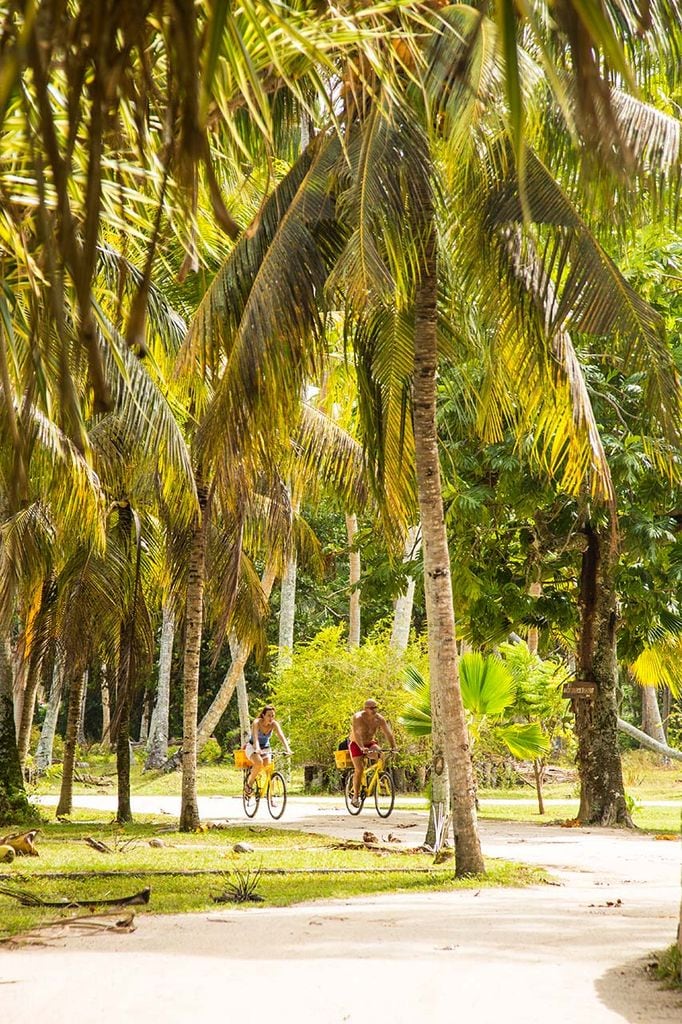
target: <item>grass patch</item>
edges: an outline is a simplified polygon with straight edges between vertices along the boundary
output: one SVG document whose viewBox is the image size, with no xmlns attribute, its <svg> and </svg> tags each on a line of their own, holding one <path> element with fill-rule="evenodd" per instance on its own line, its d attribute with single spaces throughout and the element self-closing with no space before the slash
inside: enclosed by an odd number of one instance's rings
<svg viewBox="0 0 682 1024">
<path fill-rule="evenodd" d="M 682 990 L 682 952 L 676 943 L 658 955 L 658 962 L 655 969 L 656 977 L 660 980 L 666 983 L 666 987 Z"/>
<path fill-rule="evenodd" d="M 479 808 L 479 819 L 490 820 L 524 822 L 553 825 L 575 818 L 579 806 L 577 799 L 547 806 L 543 816 L 538 813 L 537 806 L 508 804 L 504 805 L 484 804 Z M 668 807 L 634 806 L 631 811 L 634 824 L 642 830 L 653 833 L 676 834 L 680 833 L 682 811 L 680 807 Z"/>
<path fill-rule="evenodd" d="M 40 858 L 18 858 L 0 874 L 2 886 L 15 886 L 49 901 L 109 899 L 129 895 L 149 885 L 152 891 L 150 906 L 136 908 L 137 912 L 169 914 L 216 909 L 212 896 L 222 893 L 227 879 L 239 872 L 262 870 L 257 889 L 267 906 L 286 906 L 303 901 L 361 896 L 371 893 L 423 891 L 488 886 L 522 886 L 546 881 L 547 874 L 540 869 L 490 859 L 487 877 L 455 881 L 452 863 L 434 868 L 432 856 L 421 853 L 335 848 L 336 840 L 301 832 L 278 830 L 256 825 L 233 826 L 192 834 L 171 832 L 155 818 L 140 818 L 123 828 L 90 811 L 76 811 L 70 823 L 46 823 L 38 839 Z M 9 937 L 44 921 L 83 912 L 43 907 L 23 907 L 10 897 L 0 894 L 0 938 Z M 88 836 L 105 843 L 116 852 L 102 855 L 84 842 Z M 240 854 L 233 850 L 235 843 L 248 843 L 254 851 Z M 149 846 L 159 840 L 163 846 Z M 291 871 L 290 875 L 270 872 Z"/>
</svg>

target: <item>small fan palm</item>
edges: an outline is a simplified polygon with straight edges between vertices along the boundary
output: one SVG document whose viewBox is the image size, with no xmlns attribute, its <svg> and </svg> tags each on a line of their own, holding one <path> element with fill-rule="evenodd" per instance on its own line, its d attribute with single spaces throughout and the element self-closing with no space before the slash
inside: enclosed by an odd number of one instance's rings
<svg viewBox="0 0 682 1024">
<path fill-rule="evenodd" d="M 499 659 L 473 652 L 462 656 L 459 663 L 460 681 L 463 703 L 469 719 L 470 733 L 474 742 L 479 738 L 483 727 L 487 726 L 496 738 L 505 745 L 512 757 L 522 760 L 535 759 L 548 751 L 549 743 L 538 723 L 517 723 L 504 721 L 504 716 L 514 704 L 516 689 L 511 673 Z M 416 737 L 429 736 L 432 730 L 430 685 L 413 665 L 406 669 L 406 687 L 413 696 L 399 720 L 409 734 Z"/>
</svg>

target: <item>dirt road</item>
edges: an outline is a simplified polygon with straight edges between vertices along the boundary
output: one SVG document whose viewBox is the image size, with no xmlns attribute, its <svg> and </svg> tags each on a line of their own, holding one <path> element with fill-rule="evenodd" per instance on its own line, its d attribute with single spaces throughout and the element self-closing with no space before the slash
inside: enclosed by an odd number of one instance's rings
<svg viewBox="0 0 682 1024">
<path fill-rule="evenodd" d="M 484 854 L 548 866 L 559 884 L 518 890 L 477 889 L 444 894 L 382 896 L 273 910 L 261 908 L 162 918 L 139 915 L 134 933 L 60 937 L 54 947 L 0 952 L 0 1016 L 4 1020 L 39 1019 L 51 1024 L 118 1024 L 131 1018 L 156 1023 L 274 1017 L 289 1023 L 360 1024 L 380 1018 L 393 1024 L 453 1020 L 478 1024 L 616 1024 L 678 1024 L 682 1019 L 682 996 L 663 991 L 645 975 L 647 957 L 674 941 L 680 894 L 680 844 L 609 830 L 587 830 L 482 821 L 481 830 Z M 338 800 L 308 799 L 290 803 L 286 825 L 348 837 L 368 828 L 383 836 L 389 829 L 407 843 L 421 842 L 425 814 L 402 809 L 386 823 L 365 811 L 358 820 L 349 819 Z M 238 803 L 211 799 L 202 803 L 203 816 L 237 818 Z M 170 798 L 144 798 L 154 802 L 168 812 Z"/>
</svg>

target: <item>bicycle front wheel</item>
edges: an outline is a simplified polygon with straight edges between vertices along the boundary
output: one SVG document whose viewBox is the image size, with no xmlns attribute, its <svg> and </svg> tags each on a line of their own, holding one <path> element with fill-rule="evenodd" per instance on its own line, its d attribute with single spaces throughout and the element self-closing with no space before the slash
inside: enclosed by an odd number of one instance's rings
<svg viewBox="0 0 682 1024">
<path fill-rule="evenodd" d="M 361 787 L 360 794 L 359 803 L 355 806 L 352 801 L 353 793 L 353 772 L 349 771 L 346 776 L 344 791 L 345 800 L 347 809 L 350 814 L 355 816 L 359 815 L 364 803 L 365 795 L 364 787 Z"/>
<path fill-rule="evenodd" d="M 377 778 L 374 792 L 377 814 L 382 818 L 387 818 L 391 813 L 394 805 L 395 795 L 393 781 L 389 772 L 381 772 Z"/>
<path fill-rule="evenodd" d="M 247 769 L 244 774 L 243 801 L 244 811 L 249 818 L 253 818 L 257 812 L 260 800 L 260 790 L 258 784 L 258 780 L 255 781 L 250 794 L 247 794 L 247 781 L 249 773 L 249 769 Z"/>
<path fill-rule="evenodd" d="M 285 809 L 287 798 L 287 791 L 285 779 L 280 772 L 274 771 L 270 779 L 267 794 L 268 809 L 272 817 L 277 820 L 283 815 Z"/>
</svg>

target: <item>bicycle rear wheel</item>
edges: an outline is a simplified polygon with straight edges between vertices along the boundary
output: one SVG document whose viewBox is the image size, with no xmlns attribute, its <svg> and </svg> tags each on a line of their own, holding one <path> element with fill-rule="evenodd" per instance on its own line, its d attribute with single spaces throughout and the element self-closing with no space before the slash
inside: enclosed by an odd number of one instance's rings
<svg viewBox="0 0 682 1024">
<path fill-rule="evenodd" d="M 278 820 L 283 815 L 287 799 L 287 792 L 286 783 L 283 776 L 280 772 L 275 771 L 270 778 L 267 793 L 267 800 L 269 812 L 274 819 Z"/>
<path fill-rule="evenodd" d="M 251 793 L 247 795 L 246 787 L 250 769 L 246 769 L 244 773 L 243 800 L 244 811 L 249 818 L 253 818 L 257 812 L 260 799 L 260 791 L 257 779 L 254 783 Z"/>
<path fill-rule="evenodd" d="M 353 771 L 349 771 L 346 776 L 344 788 L 344 793 L 347 810 L 350 814 L 355 816 L 359 815 L 365 800 L 366 792 L 363 785 L 361 786 L 359 800 L 357 807 L 352 803 L 353 791 Z"/>
<path fill-rule="evenodd" d="M 387 818 L 392 811 L 394 804 L 395 794 L 392 776 L 389 772 L 382 771 L 377 778 L 374 792 L 375 802 L 377 813 L 381 818 Z"/>
</svg>

